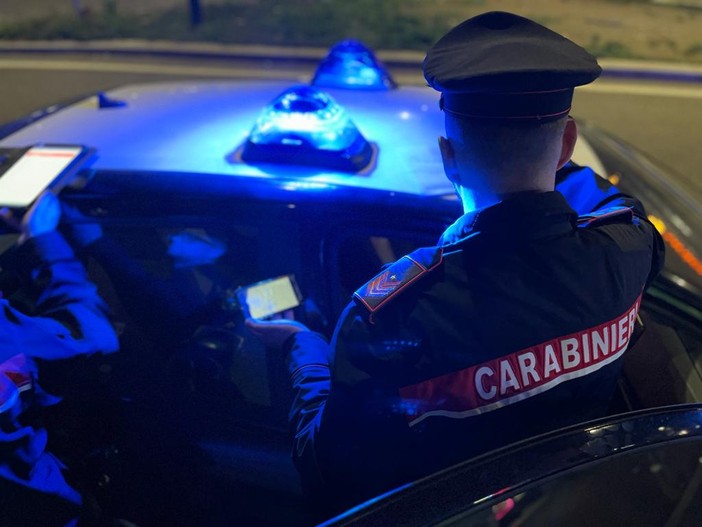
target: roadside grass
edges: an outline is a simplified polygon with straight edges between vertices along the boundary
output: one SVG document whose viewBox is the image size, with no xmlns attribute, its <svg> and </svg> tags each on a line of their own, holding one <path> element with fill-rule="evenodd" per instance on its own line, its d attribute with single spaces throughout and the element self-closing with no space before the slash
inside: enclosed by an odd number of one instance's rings
<svg viewBox="0 0 702 527">
<path fill-rule="evenodd" d="M 689 58 L 693 58 L 702 59 L 702 43 L 698 43 L 691 46 L 684 51 L 685 55 Z"/>
<path fill-rule="evenodd" d="M 425 0 L 298 0 L 292 2 L 273 0 L 230 0 L 226 3 L 207 5 L 202 22 L 195 27 L 190 26 L 187 2 L 179 2 L 177 7 L 137 16 L 116 8 L 90 11 L 81 17 L 68 13 L 60 14 L 52 13 L 29 20 L 0 24 L 0 40 L 41 40 L 146 39 L 288 46 L 327 47 L 344 38 L 356 38 L 376 49 L 396 49 L 424 51 L 450 27 L 461 20 L 460 16 L 484 10 L 492 6 L 488 0 L 436 0 L 430 3 Z M 617 58 L 648 58 L 661 50 L 678 56 L 680 60 L 702 61 L 700 45 L 694 41 L 678 47 L 675 41 L 653 36 L 642 44 L 634 46 L 624 35 L 601 34 L 596 29 L 581 41 L 595 56 Z M 532 17 L 548 26 L 557 25 L 562 20 L 554 13 Z M 608 0 L 615 4 L 649 4 L 650 0 Z"/>
<path fill-rule="evenodd" d="M 628 46 L 618 41 L 603 40 L 599 34 L 595 33 L 592 37 L 590 41 L 585 47 L 594 55 L 598 57 L 605 57 L 627 59 L 631 59 L 642 58 L 636 55 Z"/>
<path fill-rule="evenodd" d="M 27 39 L 31 40 L 140 38 L 185 41 L 203 41 L 244 44 L 259 44 L 324 47 L 344 38 L 357 38 L 374 47 L 386 49 L 424 49 L 444 32 L 448 24 L 445 16 L 418 17 L 409 12 L 401 0 L 356 0 L 352 2 L 333 0 L 324 2 L 310 1 L 284 3 L 270 0 L 208 6 L 205 19 L 196 27 L 191 27 L 186 9 L 179 7 L 138 17 L 118 12 L 91 13 L 81 18 L 70 15 L 54 15 L 12 24 L 0 25 L 0 39 L 9 40 Z"/>
<path fill-rule="evenodd" d="M 146 27 L 145 21 L 132 16 L 126 16 L 107 13 L 95 16 L 80 18 L 70 15 L 54 15 L 46 17 L 38 17 L 11 24 L 0 24 L 0 40 L 56 40 L 67 39 L 83 41 L 93 39 L 139 38 Z"/>
</svg>

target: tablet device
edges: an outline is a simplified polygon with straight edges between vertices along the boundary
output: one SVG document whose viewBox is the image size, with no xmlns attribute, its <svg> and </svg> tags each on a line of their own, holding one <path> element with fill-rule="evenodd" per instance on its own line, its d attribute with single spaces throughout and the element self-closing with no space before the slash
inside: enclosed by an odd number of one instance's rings
<svg viewBox="0 0 702 527">
<path fill-rule="evenodd" d="M 0 168 L 0 207 L 6 207 L 19 209 L 29 207 L 36 198 L 47 188 L 57 193 L 65 186 L 93 154 L 93 150 L 80 145 L 37 145 L 26 149 L 14 162 Z"/>
<path fill-rule="evenodd" d="M 239 288 L 236 292 L 238 301 L 246 315 L 254 318 L 263 319 L 296 307 L 301 303 L 301 297 L 293 275 L 285 275 Z"/>
</svg>

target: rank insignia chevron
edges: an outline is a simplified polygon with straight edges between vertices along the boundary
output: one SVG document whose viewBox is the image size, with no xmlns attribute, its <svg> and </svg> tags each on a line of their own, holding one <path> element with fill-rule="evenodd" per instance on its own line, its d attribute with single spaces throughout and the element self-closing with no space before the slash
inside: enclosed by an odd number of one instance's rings
<svg viewBox="0 0 702 527">
<path fill-rule="evenodd" d="M 366 286 L 366 296 L 375 296 L 389 294 L 403 283 L 397 278 L 397 273 L 388 270 L 371 280 Z"/>
<path fill-rule="evenodd" d="M 442 262 L 443 250 L 439 247 L 419 249 L 410 254 L 402 257 L 356 291 L 353 296 L 355 301 L 366 308 L 373 314 L 398 294 L 421 277 L 435 268 Z"/>
</svg>

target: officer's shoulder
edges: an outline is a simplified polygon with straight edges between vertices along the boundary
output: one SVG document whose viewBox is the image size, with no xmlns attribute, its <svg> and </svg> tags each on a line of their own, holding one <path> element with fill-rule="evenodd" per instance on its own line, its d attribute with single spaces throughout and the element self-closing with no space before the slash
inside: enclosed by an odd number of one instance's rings
<svg viewBox="0 0 702 527">
<path fill-rule="evenodd" d="M 405 291 L 420 279 L 438 268 L 443 260 L 443 247 L 438 247 L 419 248 L 408 255 L 404 256 L 384 269 L 355 292 L 353 296 L 355 302 L 367 310 L 372 315 L 385 306 L 393 299 Z"/>
<path fill-rule="evenodd" d="M 634 213 L 632 208 L 624 206 L 612 206 L 614 207 L 603 208 L 587 214 L 579 216 L 577 220 L 577 224 L 579 228 L 589 228 L 618 223 L 623 224 L 630 224 L 634 223 Z"/>
</svg>

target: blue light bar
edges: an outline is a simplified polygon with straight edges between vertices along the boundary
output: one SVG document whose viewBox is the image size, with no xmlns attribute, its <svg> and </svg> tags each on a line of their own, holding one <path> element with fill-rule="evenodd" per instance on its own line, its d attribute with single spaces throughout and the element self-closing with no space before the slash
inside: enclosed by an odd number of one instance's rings
<svg viewBox="0 0 702 527">
<path fill-rule="evenodd" d="M 328 94 L 312 86 L 298 86 L 286 90 L 267 106 L 257 121 L 241 153 L 241 160 L 251 164 L 262 163 L 293 164 L 323 167 L 349 172 L 358 172 L 369 165 L 373 157 L 373 149 L 356 127 L 344 109 Z"/>
<path fill-rule="evenodd" d="M 387 70 L 375 56 L 371 50 L 360 42 L 353 40 L 344 40 L 333 46 L 326 57 L 322 60 L 317 69 L 311 83 L 316 86 L 328 88 L 335 88 L 382 91 L 393 89 L 397 86 Z"/>
</svg>

